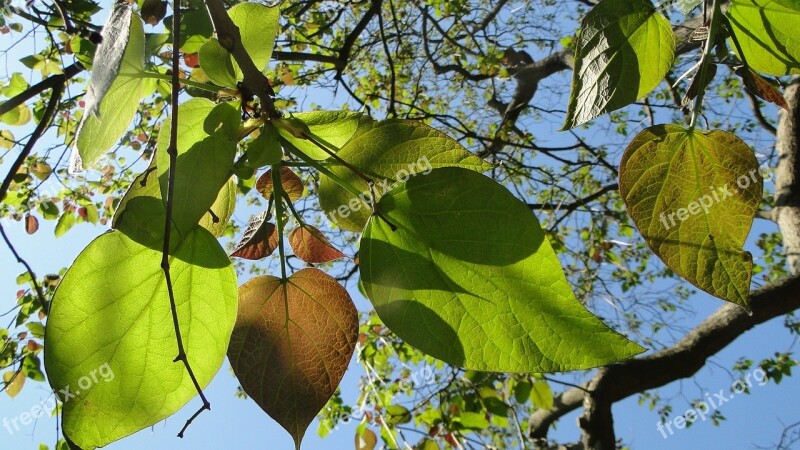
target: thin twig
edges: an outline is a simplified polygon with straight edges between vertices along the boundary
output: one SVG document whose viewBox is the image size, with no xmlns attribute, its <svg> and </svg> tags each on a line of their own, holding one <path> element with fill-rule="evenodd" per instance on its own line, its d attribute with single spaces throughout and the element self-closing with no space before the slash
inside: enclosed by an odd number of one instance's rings
<svg viewBox="0 0 800 450">
<path fill-rule="evenodd" d="M 65 82 L 53 86 L 50 99 L 41 120 L 40 121 L 21 152 L 10 168 L 8 173 L 0 187 L 0 201 L 4 200 L 13 179 L 34 147 L 39 138 L 43 135 L 55 115 L 63 93 Z M 43 312 L 48 313 L 48 309 L 44 294 L 31 267 L 19 254 L 6 234 L 1 222 L 0 224 L 0 234 L 8 247 L 18 262 L 24 266 L 30 276 Z"/>
<path fill-rule="evenodd" d="M 84 70 L 84 66 L 77 62 L 63 69 L 63 74 L 53 75 L 30 87 L 21 93 L 6 101 L 0 104 L 0 115 L 4 114 L 45 91 L 45 90 L 53 88 L 58 85 L 63 85 L 65 81 L 69 80 Z"/>
<path fill-rule="evenodd" d="M 173 362 L 182 362 L 203 404 L 186 422 L 177 436 L 182 439 L 185 431 L 195 418 L 205 410 L 210 410 L 210 403 L 207 399 L 190 365 L 182 339 L 171 275 L 169 259 L 172 224 L 172 217 L 174 202 L 174 189 L 177 159 L 177 152 L 180 84 L 180 53 L 179 49 L 180 35 L 180 15 L 179 2 L 175 1 L 173 5 L 173 33 L 171 110 L 172 108 L 170 139 L 167 151 L 170 162 L 168 173 L 168 187 L 166 203 L 166 212 L 161 267 L 165 275 L 168 294 L 178 350 L 178 354 Z"/>
</svg>

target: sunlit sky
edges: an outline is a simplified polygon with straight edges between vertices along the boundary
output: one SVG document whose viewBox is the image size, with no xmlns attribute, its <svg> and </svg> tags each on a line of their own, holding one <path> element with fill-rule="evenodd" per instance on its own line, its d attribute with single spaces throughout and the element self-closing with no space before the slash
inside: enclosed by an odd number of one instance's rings
<svg viewBox="0 0 800 450">
<path fill-rule="evenodd" d="M 634 449 L 752 448 L 756 445 L 768 447 L 778 440 L 785 425 L 800 420 L 797 403 L 800 398 L 800 381 L 797 376 L 786 379 L 778 386 L 772 383 L 761 386 L 754 384 L 749 395 L 736 395 L 730 398 L 733 377 L 728 371 L 738 357 L 744 355 L 756 361 L 773 356 L 773 352 L 789 349 L 793 341 L 782 325 L 784 318 L 778 318 L 744 335 L 709 361 L 696 378 L 673 383 L 660 390 L 661 397 L 671 399 L 673 419 L 690 408 L 692 399 L 712 396 L 722 388 L 730 400 L 719 406 L 719 410 L 726 419 L 719 428 L 708 421 L 697 421 L 687 429 L 673 429 L 674 433 L 666 438 L 656 427 L 659 418 L 656 412 L 637 404 L 637 397 L 632 397 L 614 406 L 617 436 Z M 200 415 L 181 440 L 175 437 L 184 422 L 200 405 L 198 398 L 168 419 L 107 447 L 112 450 L 167 449 L 219 449 L 238 448 L 293 449 L 292 439 L 251 400 L 241 400 L 234 396 L 237 384 L 226 361 L 206 392 L 213 409 Z M 56 239 L 53 234 L 54 222 L 41 221 L 41 229 L 33 236 L 26 234 L 22 223 L 5 220 L 3 224 L 19 250 L 40 276 L 70 264 L 88 243 L 107 229 L 101 226 L 79 224 L 64 237 Z M 13 399 L 0 393 L 0 450 L 33 450 L 42 442 L 51 446 L 57 441 L 57 427 L 55 418 L 43 415 L 30 425 L 4 426 L 43 403 L 47 403 L 52 394 L 47 384 L 28 381 L 20 395 Z M 0 314 L 13 308 L 18 288 L 15 279 L 23 270 L 5 246 L 0 246 Z M 356 423 L 344 424 L 322 441 L 316 436 L 316 421 L 308 431 L 303 449 L 353 449 Z M 697 316 L 683 325 L 689 328 L 721 306 L 721 302 L 702 292 L 691 298 L 697 310 Z M 551 439 L 578 440 L 576 421 L 579 410 L 559 421 L 558 428 L 550 433 Z M 344 399 L 352 404 L 358 395 L 356 384 L 364 369 L 352 362 L 342 384 Z M 768 229 L 765 222 L 757 221 L 747 248 L 753 250 L 752 237 Z M 316 103 L 332 109 L 338 108 L 340 99 L 322 101 L 322 97 L 314 95 Z M 369 304 L 354 288 L 349 291 L 362 311 Z M 12 53 L 6 62 L 10 70 L 22 71 L 27 77 L 31 73 L 14 62 Z M 0 166 L 0 173 L 5 173 L 16 154 L 16 149 Z M 0 322 L 4 326 L 11 320 L 11 316 L 2 316 Z M 18 56 L 25 56 L 25 46 L 20 46 Z M 412 445 L 420 436 L 408 435 Z M 555 373 L 552 378 L 570 380 Z"/>
</svg>

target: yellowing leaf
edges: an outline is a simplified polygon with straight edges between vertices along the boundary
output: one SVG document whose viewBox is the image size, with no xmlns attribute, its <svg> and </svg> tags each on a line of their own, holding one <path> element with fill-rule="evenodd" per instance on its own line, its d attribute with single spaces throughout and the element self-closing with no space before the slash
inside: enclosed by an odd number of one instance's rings
<svg viewBox="0 0 800 450">
<path fill-rule="evenodd" d="M 16 397 L 22 389 L 25 383 L 26 378 L 23 372 L 19 371 L 6 371 L 8 372 L 3 373 L 3 380 L 6 385 L 5 387 L 5 391 L 8 396 L 12 398 Z"/>
<path fill-rule="evenodd" d="M 355 446 L 356 450 L 373 450 L 377 444 L 377 437 L 374 432 L 369 429 L 365 429 L 360 433 L 356 432 L 355 439 Z"/>
<path fill-rule="evenodd" d="M 261 408 L 291 434 L 298 450 L 306 429 L 334 392 L 344 374 L 354 350 L 358 331 L 358 313 L 346 290 L 331 277 L 317 269 L 303 269 L 285 280 L 270 276 L 260 276 L 252 279 L 240 287 L 240 307 L 228 353 L 233 369 L 245 392 L 252 397 Z"/>
<path fill-rule="evenodd" d="M 626 150 L 620 165 L 619 180 L 620 193 L 636 226 L 652 250 L 674 271 L 699 288 L 715 296 L 740 305 L 749 310 L 748 299 L 752 266 L 752 255 L 742 249 L 762 197 L 762 179 L 757 161 L 751 149 L 735 135 L 721 131 L 693 131 L 674 125 L 660 125 L 648 128 L 635 137 Z"/>
</svg>

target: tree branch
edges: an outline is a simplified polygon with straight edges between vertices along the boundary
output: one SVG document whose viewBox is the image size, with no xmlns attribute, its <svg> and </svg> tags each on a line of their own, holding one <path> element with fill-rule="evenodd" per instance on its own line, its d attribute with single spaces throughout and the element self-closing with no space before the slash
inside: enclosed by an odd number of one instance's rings
<svg viewBox="0 0 800 450">
<path fill-rule="evenodd" d="M 717 353 L 743 334 L 757 325 L 800 308 L 800 276 L 795 275 L 752 292 L 750 298 L 753 315 L 749 316 L 741 307 L 733 304 L 725 304 L 673 346 L 646 357 L 624 361 L 600 369 L 590 381 L 578 388 L 569 389 L 557 397 L 553 409 L 536 411 L 529 419 L 529 437 L 538 440 L 546 439 L 550 425 L 565 415 L 582 406 L 587 395 L 584 389 L 602 393 L 604 401 L 613 403 L 634 394 L 659 387 L 680 379 L 692 376 L 703 367 L 707 359 Z"/>
<path fill-rule="evenodd" d="M 54 88 L 59 85 L 63 85 L 67 81 L 86 69 L 79 63 L 77 62 L 65 68 L 62 74 L 51 76 L 30 87 L 23 92 L 0 104 L 0 116 L 47 90 Z"/>
<path fill-rule="evenodd" d="M 273 98 L 275 94 L 267 77 L 257 68 L 242 44 L 240 31 L 229 16 L 222 0 L 204 0 L 220 45 L 230 53 L 242 71 L 244 79 L 242 84 L 247 94 L 252 94 L 259 98 L 262 110 L 266 111 L 268 117 L 280 117 L 279 113 L 275 110 Z"/>
</svg>

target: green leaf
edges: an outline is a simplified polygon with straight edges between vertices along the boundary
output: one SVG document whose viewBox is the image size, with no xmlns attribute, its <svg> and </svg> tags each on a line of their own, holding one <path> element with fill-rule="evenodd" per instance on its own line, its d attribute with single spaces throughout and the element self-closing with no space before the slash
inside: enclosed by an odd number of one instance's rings
<svg viewBox="0 0 800 450">
<path fill-rule="evenodd" d="M 112 148 L 129 127 L 135 115 L 144 92 L 145 80 L 142 76 L 144 63 L 144 33 L 141 19 L 131 12 L 129 5 L 119 7 L 114 10 L 103 33 L 104 43 L 98 47 L 91 77 L 85 100 L 86 104 L 82 120 L 78 127 L 76 145 L 78 153 L 73 153 L 71 165 L 73 171 L 78 171 L 93 164 Z M 120 37 L 112 37 L 116 33 L 126 36 L 126 41 Z M 120 49 L 124 49 L 124 53 L 119 55 Z"/>
<path fill-rule="evenodd" d="M 29 86 L 22 74 L 15 72 L 11 76 L 6 86 L 0 89 L 0 94 L 8 98 L 11 98 L 27 90 Z"/>
<path fill-rule="evenodd" d="M 796 0 L 773 1 L 769 0 L 734 0 L 726 13 L 734 34 L 742 48 L 748 66 L 759 72 L 779 76 L 800 73 L 800 36 L 796 33 L 800 26 L 800 3 Z M 738 54 L 738 49 L 733 47 Z"/>
<path fill-rule="evenodd" d="M 549 385 L 546 381 L 537 381 L 533 383 L 530 396 L 532 402 L 537 408 L 547 410 L 552 409 L 554 400 L 552 391 Z"/>
<path fill-rule="evenodd" d="M 283 152 L 278 137 L 278 130 L 270 122 L 266 122 L 262 127 L 258 136 L 248 143 L 246 153 L 248 166 L 255 169 L 276 164 L 282 160 Z"/>
<path fill-rule="evenodd" d="M 199 50 L 200 65 L 203 70 L 210 81 L 219 86 L 228 87 L 235 87 L 237 80 L 237 70 L 233 68 L 235 63 L 229 52 L 222 47 L 216 38 L 210 38 Z"/>
<path fill-rule="evenodd" d="M 292 435 L 298 450 L 308 426 L 331 397 L 342 378 L 354 351 L 358 333 L 358 313 L 346 290 L 332 277 L 317 269 L 307 268 L 297 272 L 286 280 L 270 276 L 261 276 L 251 279 L 240 288 L 240 307 L 228 354 L 233 369 L 245 392 L 253 398 L 264 411 Z"/>
<path fill-rule="evenodd" d="M 476 430 L 484 430 L 490 426 L 488 421 L 483 413 L 473 412 L 464 412 L 453 418 L 453 422 L 463 429 Z"/>
<path fill-rule="evenodd" d="M 522 380 L 517 383 L 514 387 L 514 396 L 516 401 L 521 404 L 525 404 L 530 399 L 530 395 L 532 388 L 532 384 L 526 380 Z"/>
<path fill-rule="evenodd" d="M 228 12 L 234 24 L 239 28 L 242 44 L 258 69 L 263 71 L 271 57 L 279 27 L 279 7 L 269 7 L 256 3 L 241 3 L 232 7 Z M 243 76 L 241 70 L 228 51 L 224 49 L 216 38 L 211 38 L 200 49 L 199 54 L 201 66 L 211 81 L 220 86 L 235 87 L 237 80 L 242 80 Z"/>
<path fill-rule="evenodd" d="M 112 231 L 99 237 L 86 248 L 67 272 L 55 293 L 46 329 L 45 364 L 50 384 L 63 403 L 62 425 L 65 436 L 85 450 L 100 447 L 159 422 L 174 413 L 197 394 L 183 365 L 174 363 L 177 348 L 170 307 L 163 273 L 160 266 L 162 252 L 148 248 L 160 242 L 158 237 L 148 246 L 137 243 L 118 231 Z M 199 226 L 176 245 L 170 262 L 180 327 L 190 364 L 202 387 L 206 386 L 222 364 L 234 324 L 237 306 L 236 276 L 229 260 L 215 238 Z"/>
<path fill-rule="evenodd" d="M 64 211 L 60 217 L 55 227 L 54 232 L 55 237 L 61 237 L 73 227 L 76 223 L 77 219 L 74 213 L 70 211 Z"/>
<path fill-rule="evenodd" d="M 668 20 L 658 13 L 649 0 L 602 0 L 584 18 L 577 42 L 572 86 L 565 123 L 562 129 L 570 129 L 608 112 L 624 107 L 651 92 L 662 80 L 672 65 L 675 54 L 676 39 Z"/>
<path fill-rule="evenodd" d="M 236 137 L 241 119 L 237 110 L 231 104 L 225 103 L 216 105 L 208 99 L 196 98 L 179 105 L 179 123 L 177 135 L 177 167 L 175 178 L 173 212 L 173 220 L 177 229 L 183 231 L 191 230 L 215 203 L 223 186 L 227 183 L 231 176 L 236 148 Z M 167 198 L 170 159 L 167 151 L 172 121 L 168 119 L 161 128 L 157 145 L 156 159 L 162 200 Z"/>
<path fill-rule="evenodd" d="M 373 179 L 377 199 L 399 182 L 407 179 L 410 174 L 426 173 L 436 168 L 447 167 L 460 167 L 480 172 L 492 168 L 489 164 L 467 151 L 456 141 L 435 129 L 415 121 L 388 120 L 376 124 L 368 131 L 352 139 L 338 152 L 338 156 Z M 321 206 L 330 220 L 345 230 L 361 231 L 371 214 L 371 206 L 367 200 L 370 195 L 370 188 L 366 181 L 342 165 L 333 165 L 329 168 L 336 175 L 362 193 L 359 197 L 339 185 L 331 177 L 320 175 L 319 201 Z"/>
<path fill-rule="evenodd" d="M 350 139 L 369 130 L 376 122 L 371 118 L 360 113 L 347 111 L 316 111 L 292 114 L 292 118 L 302 121 L 308 128 L 309 132 L 317 141 L 340 150 Z M 312 159 L 321 160 L 329 158 L 329 154 L 307 139 L 298 138 L 283 129 L 279 129 L 281 136 Z"/>
<path fill-rule="evenodd" d="M 652 250 L 669 267 L 688 281 L 710 294 L 749 309 L 748 302 L 752 264 L 751 254 L 742 249 L 761 201 L 763 182 L 757 161 L 751 149 L 735 135 L 721 131 L 693 131 L 674 125 L 660 125 L 646 129 L 636 136 L 625 151 L 620 167 L 620 193 L 636 226 Z"/>
<path fill-rule="evenodd" d="M 412 416 L 410 411 L 405 407 L 401 405 L 388 405 L 385 409 L 386 413 L 385 418 L 388 424 L 393 425 L 397 425 L 407 423 L 412 420 Z"/>
<path fill-rule="evenodd" d="M 219 237 L 225 234 L 229 222 L 232 216 L 236 206 L 237 190 L 235 181 L 231 178 L 222 187 L 216 200 L 207 213 L 200 219 L 200 225 L 210 231 L 215 237 Z"/>
<path fill-rule="evenodd" d="M 445 168 L 410 178 L 381 199 L 377 210 L 398 229 L 376 216 L 371 217 L 360 242 L 360 265 L 361 281 L 381 320 L 395 333 L 409 344 L 445 362 L 476 370 L 511 372 L 544 372 L 574 370 L 605 365 L 637 354 L 644 349 L 609 329 L 578 302 L 571 290 L 559 262 L 538 222 L 527 206 L 490 178 L 462 168 Z"/>
</svg>

